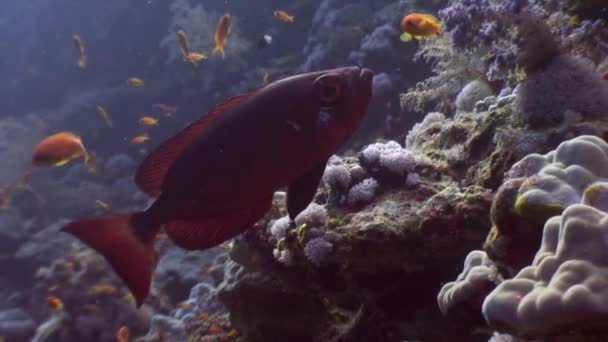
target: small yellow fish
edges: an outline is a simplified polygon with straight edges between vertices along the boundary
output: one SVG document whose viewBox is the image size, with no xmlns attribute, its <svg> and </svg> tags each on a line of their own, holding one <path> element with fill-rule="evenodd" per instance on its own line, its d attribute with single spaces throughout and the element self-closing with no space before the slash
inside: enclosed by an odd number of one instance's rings
<svg viewBox="0 0 608 342">
<path fill-rule="evenodd" d="M 145 83 L 143 79 L 135 77 L 130 77 L 132 78 L 127 79 L 127 84 L 134 87 L 140 87 L 144 85 Z"/>
<path fill-rule="evenodd" d="M 179 41 L 181 51 L 185 60 L 187 59 L 187 57 L 190 53 L 189 45 L 188 40 L 186 33 L 182 30 L 177 31 L 178 43 Z"/>
<path fill-rule="evenodd" d="M 98 284 L 100 285 L 95 285 L 92 287 L 92 291 L 94 294 L 107 295 L 112 295 L 117 293 L 118 289 L 114 286 L 110 284 Z"/>
<path fill-rule="evenodd" d="M 197 66 L 197 63 L 201 61 L 202 60 L 206 59 L 209 57 L 207 55 L 203 53 L 194 52 L 190 52 L 186 55 L 185 60 Z"/>
<path fill-rule="evenodd" d="M 198 319 L 202 321 L 204 321 L 208 319 L 209 318 L 209 314 L 206 312 L 202 312 L 204 313 L 199 314 Z"/>
<path fill-rule="evenodd" d="M 140 124 L 149 126 L 158 125 L 158 119 L 148 116 L 144 116 L 140 118 L 139 121 Z"/>
<path fill-rule="evenodd" d="M 237 330 L 233 328 L 234 329 L 232 329 L 227 333 L 227 337 L 232 338 L 234 338 L 238 336 L 239 334 Z"/>
<path fill-rule="evenodd" d="M 111 209 L 110 208 L 110 205 L 107 203 L 101 200 L 97 199 L 96 201 L 95 199 L 95 205 L 100 208 L 107 210 Z"/>
<path fill-rule="evenodd" d="M 267 73 L 266 72 L 263 76 L 262 81 L 262 85 L 267 85 L 269 82 L 269 74 Z"/>
<path fill-rule="evenodd" d="M 294 22 L 295 16 L 289 15 L 286 11 L 280 10 L 275 10 L 274 12 L 274 16 L 284 22 Z"/>
<path fill-rule="evenodd" d="M 440 21 L 436 17 L 431 14 L 421 13 L 412 13 L 403 17 L 401 23 L 401 27 L 404 32 L 400 37 L 401 40 L 405 42 L 410 41 L 412 38 L 419 39 L 431 37 L 437 37 L 440 33 L 442 25 Z"/>
<path fill-rule="evenodd" d="M 129 342 L 130 340 L 130 333 L 129 328 L 125 326 L 121 326 L 117 331 L 116 336 L 116 341 L 119 342 Z"/>
<path fill-rule="evenodd" d="M 108 127 L 112 127 L 113 125 L 105 108 L 99 105 L 97 105 L 96 108 L 97 110 L 100 114 L 105 123 Z"/>
<path fill-rule="evenodd" d="M 62 301 L 58 297 L 54 296 L 50 296 L 48 297 L 47 298 L 47 305 L 52 309 L 58 311 L 60 311 L 64 309 L 64 305 Z"/>
<path fill-rule="evenodd" d="M 78 65 L 79 67 L 84 69 L 86 66 L 86 60 L 87 58 L 83 43 L 79 35 L 75 34 L 72 36 L 74 44 L 78 54 Z"/>
<path fill-rule="evenodd" d="M 181 308 L 179 309 L 190 310 L 192 308 L 192 304 L 185 302 L 181 302 L 176 305 L 176 307 Z"/>
<path fill-rule="evenodd" d="M 230 33 L 231 27 L 231 15 L 227 13 L 222 16 L 218 22 L 215 33 L 214 37 L 215 41 L 215 46 L 212 52 L 214 54 L 220 54 L 222 58 L 225 58 L 225 45 L 227 38 Z"/>
<path fill-rule="evenodd" d="M 137 136 L 136 136 L 131 139 L 131 143 L 137 145 L 142 143 L 150 139 L 148 135 L 146 134 L 142 134 Z"/>
</svg>

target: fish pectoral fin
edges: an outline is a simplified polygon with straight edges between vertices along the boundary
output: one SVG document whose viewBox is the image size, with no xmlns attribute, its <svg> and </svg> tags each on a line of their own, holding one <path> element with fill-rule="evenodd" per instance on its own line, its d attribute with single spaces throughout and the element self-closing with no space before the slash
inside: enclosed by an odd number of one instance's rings
<svg viewBox="0 0 608 342">
<path fill-rule="evenodd" d="M 270 209 L 272 201 L 272 195 L 269 195 L 260 200 L 257 200 L 250 206 L 236 210 L 224 216 L 208 217 L 191 220 L 178 220 L 172 221 L 165 226 L 165 230 L 168 236 L 175 244 L 184 249 L 191 250 L 204 250 L 219 245 L 223 242 L 232 238 L 242 233 L 253 226 L 253 224 L 261 218 Z"/>
<path fill-rule="evenodd" d="M 400 37 L 400 40 L 404 42 L 408 42 L 412 40 L 413 36 L 407 32 L 403 32 Z"/>
<path fill-rule="evenodd" d="M 287 193 L 287 206 L 290 219 L 294 220 L 296 216 L 308 206 L 315 196 L 318 186 L 323 175 L 328 160 L 325 160 L 289 185 Z"/>
</svg>

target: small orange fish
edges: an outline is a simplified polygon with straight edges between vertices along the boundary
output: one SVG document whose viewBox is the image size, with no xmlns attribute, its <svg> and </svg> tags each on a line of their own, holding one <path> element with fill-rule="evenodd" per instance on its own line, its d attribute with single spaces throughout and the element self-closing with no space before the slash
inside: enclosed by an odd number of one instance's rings
<svg viewBox="0 0 608 342">
<path fill-rule="evenodd" d="M 234 338 L 238 336 L 239 334 L 237 330 L 233 328 L 234 329 L 232 329 L 227 333 L 227 337 L 232 338 Z"/>
<path fill-rule="evenodd" d="M 206 59 L 209 57 L 207 55 L 203 53 L 193 52 L 189 52 L 186 57 L 185 59 L 189 62 L 196 66 L 198 65 L 196 64 L 202 60 Z"/>
<path fill-rule="evenodd" d="M 181 302 L 177 304 L 176 307 L 181 308 L 179 309 L 190 310 L 192 308 L 192 304 L 185 302 Z"/>
<path fill-rule="evenodd" d="M 417 13 L 412 13 L 402 17 L 401 26 L 404 32 L 400 37 L 401 40 L 405 42 L 410 41 L 412 38 L 419 39 L 430 37 L 435 37 L 439 35 L 441 30 L 442 24 L 436 17 L 431 14 Z"/>
<path fill-rule="evenodd" d="M 100 285 L 95 285 L 92 287 L 92 291 L 94 294 L 105 295 L 112 295 L 117 293 L 118 289 L 114 286 L 110 284 L 98 284 Z"/>
<path fill-rule="evenodd" d="M 100 114 L 105 123 L 108 127 L 112 127 L 113 125 L 106 110 L 102 106 L 98 105 L 96 107 L 97 110 Z"/>
<path fill-rule="evenodd" d="M 74 44 L 78 54 L 78 65 L 79 67 L 84 69 L 86 66 L 86 60 L 87 58 L 83 43 L 79 35 L 75 34 L 72 36 Z"/>
<path fill-rule="evenodd" d="M 209 313 L 205 312 L 204 312 L 200 314 L 199 313 L 198 319 L 202 321 L 204 321 L 208 319 L 209 317 Z"/>
<path fill-rule="evenodd" d="M 222 332 L 224 330 L 219 326 L 215 324 L 208 328 L 208 333 L 214 334 L 218 334 Z"/>
<path fill-rule="evenodd" d="M 295 16 L 289 15 L 286 11 L 280 10 L 275 10 L 274 12 L 274 16 L 280 19 L 281 21 L 286 22 L 294 22 Z"/>
<path fill-rule="evenodd" d="M 149 126 L 158 125 L 158 119 L 148 116 L 144 116 L 140 118 L 139 121 L 140 124 Z"/>
<path fill-rule="evenodd" d="M 119 342 L 129 342 L 130 340 L 130 332 L 128 327 L 126 326 L 122 326 L 117 330 L 116 335 L 116 341 Z"/>
<path fill-rule="evenodd" d="M 231 21 L 231 15 L 227 13 L 221 17 L 216 27 L 215 36 L 215 47 L 212 53 L 214 54 L 218 53 L 221 54 L 222 58 L 225 58 L 225 52 L 224 48 L 227 38 L 230 33 Z"/>
<path fill-rule="evenodd" d="M 64 305 L 62 301 L 58 297 L 54 296 L 48 296 L 47 299 L 47 305 L 52 309 L 58 311 L 60 311 L 64 309 Z"/>
<path fill-rule="evenodd" d="M 186 33 L 182 30 L 177 31 L 178 43 L 179 41 L 181 51 L 185 61 L 187 57 L 190 53 L 189 45 L 188 40 Z"/>
<path fill-rule="evenodd" d="M 130 77 L 132 78 L 127 79 L 127 84 L 134 87 L 140 87 L 144 85 L 145 83 L 143 79 L 135 77 Z"/>
<path fill-rule="evenodd" d="M 84 157 L 85 164 L 89 161 L 90 157 L 84 146 L 80 137 L 74 133 L 68 132 L 60 132 L 49 136 L 41 141 L 34 150 L 33 154 L 32 163 L 37 166 L 63 166 L 72 160 L 80 157 Z"/>
<path fill-rule="evenodd" d="M 131 139 L 131 143 L 136 145 L 141 144 L 146 141 L 150 139 L 148 135 L 146 134 L 143 134 L 136 136 Z"/>
<path fill-rule="evenodd" d="M 5 209 L 7 209 L 10 205 L 12 201 L 12 196 L 9 188 L 7 188 L 1 191 L 0 192 L 0 208 Z"/>
<path fill-rule="evenodd" d="M 95 205 L 100 208 L 107 210 L 111 209 L 110 208 L 110 205 L 107 203 L 101 200 L 97 199 L 96 201 L 95 199 Z"/>
</svg>

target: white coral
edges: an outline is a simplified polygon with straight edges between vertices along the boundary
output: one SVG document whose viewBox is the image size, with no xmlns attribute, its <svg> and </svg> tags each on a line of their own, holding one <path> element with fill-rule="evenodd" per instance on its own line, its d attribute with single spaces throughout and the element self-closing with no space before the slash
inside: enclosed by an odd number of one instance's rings
<svg viewBox="0 0 608 342">
<path fill-rule="evenodd" d="M 557 332 L 577 328 L 578 323 L 588 328 L 603 327 L 608 317 L 608 213 L 584 204 L 575 204 L 568 207 L 561 216 L 554 217 L 547 221 L 544 228 L 542 244 L 531 265 L 521 270 L 514 279 L 503 281 L 483 302 L 483 314 L 490 325 L 507 332 L 527 337 L 543 337 Z"/>
<path fill-rule="evenodd" d="M 490 283 L 499 283 L 503 280 L 499 274 L 495 265 L 483 251 L 476 250 L 469 253 L 465 259 L 463 271 L 460 273 L 455 281 L 447 283 L 441 288 L 437 298 L 439 307 L 442 313 L 446 315 L 451 307 L 464 302 L 479 294 Z"/>
</svg>

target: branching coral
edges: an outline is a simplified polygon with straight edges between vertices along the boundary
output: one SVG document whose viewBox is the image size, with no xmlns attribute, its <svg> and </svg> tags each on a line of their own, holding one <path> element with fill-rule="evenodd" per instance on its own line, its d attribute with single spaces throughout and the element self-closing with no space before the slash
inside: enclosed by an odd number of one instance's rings
<svg viewBox="0 0 608 342">
<path fill-rule="evenodd" d="M 401 108 L 408 111 L 422 112 L 428 109 L 448 112 L 452 111 L 450 98 L 456 95 L 465 84 L 472 79 L 485 79 L 484 72 L 484 63 L 479 53 L 452 49 L 446 37 L 441 37 L 434 39 L 429 39 L 421 42 L 420 48 L 414 56 L 414 61 L 430 64 L 434 75 L 416 84 L 414 88 L 401 95 Z M 435 108 L 426 108 L 426 103 L 435 103 Z"/>
</svg>

